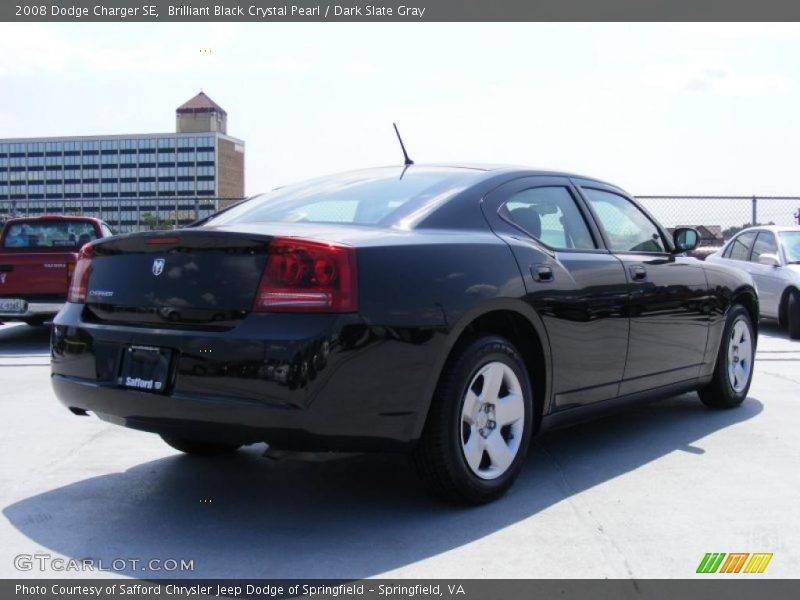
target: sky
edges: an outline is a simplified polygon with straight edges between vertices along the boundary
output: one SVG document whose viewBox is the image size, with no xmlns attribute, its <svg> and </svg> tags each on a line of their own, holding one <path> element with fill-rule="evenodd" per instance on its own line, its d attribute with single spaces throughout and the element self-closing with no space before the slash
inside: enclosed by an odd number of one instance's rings
<svg viewBox="0 0 800 600">
<path fill-rule="evenodd" d="M 246 191 L 248 195 L 322 174 L 403 161 L 391 124 L 397 120 L 412 159 L 421 162 L 507 163 L 575 172 L 611 181 L 636 195 L 749 194 L 800 195 L 800 24 L 578 24 L 306 23 L 180 24 L 0 23 L 0 138 L 175 131 L 174 109 L 202 89 L 229 112 L 228 133 L 246 141 Z"/>
</svg>

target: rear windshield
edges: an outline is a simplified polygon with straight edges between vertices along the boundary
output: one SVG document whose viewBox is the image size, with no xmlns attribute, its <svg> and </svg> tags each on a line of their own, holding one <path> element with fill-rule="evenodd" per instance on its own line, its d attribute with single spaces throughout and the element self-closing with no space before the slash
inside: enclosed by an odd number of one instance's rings
<svg viewBox="0 0 800 600">
<path fill-rule="evenodd" d="M 331 176 L 285 187 L 253 198 L 209 220 L 206 224 L 214 226 L 241 223 L 278 222 L 338 223 L 374 226 L 390 226 L 430 206 L 437 206 L 471 184 L 483 172 L 475 169 L 412 167 L 405 170 L 401 168 L 379 168 Z"/>
<path fill-rule="evenodd" d="M 39 222 L 18 223 L 9 225 L 3 243 L 3 248 L 78 248 L 85 244 L 97 238 L 93 223 L 82 221 L 43 221 Z"/>
</svg>

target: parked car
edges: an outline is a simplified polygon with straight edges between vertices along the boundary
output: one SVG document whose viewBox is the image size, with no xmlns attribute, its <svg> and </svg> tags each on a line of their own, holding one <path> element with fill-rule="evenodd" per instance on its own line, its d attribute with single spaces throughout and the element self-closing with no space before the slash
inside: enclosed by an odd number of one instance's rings
<svg viewBox="0 0 800 600">
<path fill-rule="evenodd" d="M 125 235 L 92 243 L 81 252 L 67 303 L 55 319 L 52 337 L 52 382 L 59 400 L 76 415 L 92 412 L 111 422 L 160 434 L 172 447 L 191 454 L 210 455 L 234 451 L 243 444 L 265 442 L 277 449 L 410 451 L 422 477 L 437 493 L 460 502 L 483 503 L 503 494 L 519 474 L 533 434 L 626 403 L 694 390 L 709 408 L 731 408 L 743 402 L 751 382 L 759 303 L 749 274 L 680 255 L 697 244 L 696 230 L 680 229 L 672 237 L 626 193 L 612 185 L 586 177 L 522 169 L 416 165 L 405 168 L 378 168 L 331 176 L 275 190 L 227 210 L 191 229 Z"/>
<path fill-rule="evenodd" d="M 730 240 L 716 253 L 708 257 L 708 261 L 746 270 L 753 278 L 759 298 L 762 317 L 777 320 L 781 326 L 786 327 L 792 339 L 800 339 L 800 227 L 760 226 L 743 230 Z"/>
<path fill-rule="evenodd" d="M 81 246 L 99 238 L 111 235 L 110 229 L 101 221 L 86 217 L 60 216 L 46 216 L 8 219 L 0 233 L 0 321 L 23 321 L 31 325 L 40 325 L 55 315 L 66 300 L 69 284 Z"/>
</svg>

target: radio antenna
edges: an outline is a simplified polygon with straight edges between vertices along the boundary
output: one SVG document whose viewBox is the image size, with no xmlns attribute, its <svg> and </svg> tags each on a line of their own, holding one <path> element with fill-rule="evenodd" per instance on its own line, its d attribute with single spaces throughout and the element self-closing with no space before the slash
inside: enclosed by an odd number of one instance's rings
<svg viewBox="0 0 800 600">
<path fill-rule="evenodd" d="M 404 156 L 404 163 L 406 167 L 414 164 L 414 162 L 409 156 L 407 152 L 400 134 L 396 123 L 392 123 L 394 128 L 399 142 Z"/>
</svg>

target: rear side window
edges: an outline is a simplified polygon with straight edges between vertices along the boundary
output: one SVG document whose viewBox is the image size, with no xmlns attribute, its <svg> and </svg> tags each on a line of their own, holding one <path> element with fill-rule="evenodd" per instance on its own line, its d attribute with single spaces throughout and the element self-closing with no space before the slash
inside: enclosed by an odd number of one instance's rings
<svg viewBox="0 0 800 600">
<path fill-rule="evenodd" d="M 778 254 L 777 241 L 776 243 L 775 235 L 771 232 L 764 231 L 759 233 L 754 245 L 750 259 L 753 262 L 758 262 L 761 255 L 764 254 Z"/>
<path fill-rule="evenodd" d="M 747 261 L 749 259 L 750 249 L 757 232 L 747 232 L 738 236 L 731 242 L 731 246 L 729 250 L 728 259 Z"/>
<path fill-rule="evenodd" d="M 571 194 L 565 187 L 535 187 L 516 193 L 500 209 L 501 216 L 525 231 L 533 237 L 556 249 L 594 249 L 595 245 L 588 228 Z"/>
<path fill-rule="evenodd" d="M 610 250 L 620 252 L 657 252 L 661 253 L 666 251 L 665 245 L 657 226 L 636 205 L 626 198 L 618 194 L 590 188 L 583 188 L 584 192 L 608 241 Z"/>
<path fill-rule="evenodd" d="M 3 242 L 3 248 L 77 248 L 97 238 L 94 225 L 90 222 L 80 221 L 43 221 L 39 222 L 19 223 L 10 225 Z"/>
</svg>

